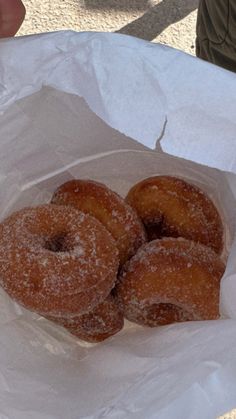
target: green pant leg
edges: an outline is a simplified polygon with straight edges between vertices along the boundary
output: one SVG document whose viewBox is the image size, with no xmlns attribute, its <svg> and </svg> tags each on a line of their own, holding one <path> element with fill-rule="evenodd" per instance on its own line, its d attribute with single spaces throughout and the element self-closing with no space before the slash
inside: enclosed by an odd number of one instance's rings
<svg viewBox="0 0 236 419">
<path fill-rule="evenodd" d="M 236 72 L 236 0 L 200 0 L 198 12 L 197 25 L 196 53 L 198 57 L 230 70 Z"/>
</svg>

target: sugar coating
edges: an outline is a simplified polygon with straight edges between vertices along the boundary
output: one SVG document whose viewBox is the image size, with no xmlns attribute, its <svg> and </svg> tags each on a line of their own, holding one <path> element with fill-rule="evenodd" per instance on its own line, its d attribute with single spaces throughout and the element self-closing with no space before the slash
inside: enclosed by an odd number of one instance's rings
<svg viewBox="0 0 236 419">
<path fill-rule="evenodd" d="M 181 238 L 163 238 L 148 243 L 142 246 L 125 266 L 120 276 L 115 291 L 117 300 L 124 311 L 126 318 L 139 324 L 154 326 L 180 321 L 214 319 L 219 316 L 219 298 L 220 280 L 223 275 L 225 267 L 219 256 L 211 249 L 201 244 Z"/>
<path fill-rule="evenodd" d="M 129 259 L 146 240 L 146 236 L 144 228 L 136 212 L 119 195 L 108 188 L 107 186 L 95 181 L 75 179 L 65 183 L 58 188 L 55 192 L 52 199 L 52 203 L 58 204 L 71 205 L 80 210 L 90 214 L 99 220 L 107 229 L 111 234 L 115 240 L 119 251 L 120 261 L 121 265 Z"/>
<path fill-rule="evenodd" d="M 118 266 L 118 252 L 114 240 L 107 230 L 95 219 L 73 208 L 53 205 L 43 205 L 35 208 L 25 208 L 11 215 L 0 226 L 0 284 L 11 297 L 27 308 L 38 312 L 58 315 L 62 313 L 69 314 L 82 314 L 96 305 L 108 295 L 114 284 L 116 278 Z"/>
<path fill-rule="evenodd" d="M 169 176 L 157 176 L 143 180 L 132 187 L 127 196 L 126 200 L 138 213 L 146 227 L 149 239 L 151 240 L 163 237 L 183 237 L 206 245 L 210 247 L 218 253 L 222 253 L 223 243 L 223 225 L 219 214 L 216 208 L 212 202 L 201 189 L 184 181 L 184 180 Z"/>
<path fill-rule="evenodd" d="M 103 302 L 98 305 L 91 311 L 81 316 L 68 317 L 53 317 L 47 316 L 48 319 L 55 322 L 60 325 L 64 327 L 71 333 L 80 338 L 89 342 L 99 342 L 104 340 L 113 335 L 122 329 L 124 322 L 123 314 L 117 303 L 113 297 L 110 294 Z"/>
</svg>

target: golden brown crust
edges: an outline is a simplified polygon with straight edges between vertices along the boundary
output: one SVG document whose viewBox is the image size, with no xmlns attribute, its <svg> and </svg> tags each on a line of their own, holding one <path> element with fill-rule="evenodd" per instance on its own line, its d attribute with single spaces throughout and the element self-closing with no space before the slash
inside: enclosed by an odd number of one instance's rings
<svg viewBox="0 0 236 419">
<path fill-rule="evenodd" d="M 106 298 L 107 299 L 94 308 L 91 312 L 83 314 L 82 316 L 68 317 L 59 317 L 47 316 L 48 319 L 64 327 L 72 334 L 83 340 L 93 343 L 100 342 L 106 339 L 119 332 L 123 328 L 124 322 L 123 314 L 117 303 L 111 295 Z"/>
<path fill-rule="evenodd" d="M 0 270 L 1 274 L 0 283 L 10 296 L 25 307 L 31 310 L 43 313 L 50 313 L 55 315 L 66 314 L 82 314 L 90 310 L 107 297 L 115 283 L 118 266 L 118 253 L 114 240 L 110 234 L 97 220 L 71 207 L 62 206 L 43 205 L 35 208 L 25 208 L 11 215 L 0 226 Z"/>
<path fill-rule="evenodd" d="M 117 299 L 124 312 L 126 318 L 139 324 L 151 326 L 162 325 L 178 321 L 215 319 L 219 317 L 219 300 L 220 280 L 223 275 L 225 267 L 218 255 L 208 247 L 185 239 L 165 238 L 153 241 L 141 247 L 135 256 L 126 264 L 115 289 Z"/>
<path fill-rule="evenodd" d="M 223 225 L 219 213 L 210 199 L 197 187 L 188 183 L 184 180 L 169 176 L 156 176 L 144 180 L 133 186 L 126 197 L 126 201 L 136 210 L 147 229 L 149 239 L 151 240 L 162 237 L 181 237 L 198 242 L 210 247 L 218 253 L 221 253 L 223 245 Z"/>
<path fill-rule="evenodd" d="M 107 229 L 115 239 L 119 253 L 120 261 L 121 265 L 129 259 L 146 240 L 144 228 L 139 218 L 134 210 L 117 194 L 101 183 L 89 180 L 83 180 L 75 179 L 62 184 L 55 192 L 51 202 L 54 204 L 70 205 L 97 218 Z"/>
</svg>

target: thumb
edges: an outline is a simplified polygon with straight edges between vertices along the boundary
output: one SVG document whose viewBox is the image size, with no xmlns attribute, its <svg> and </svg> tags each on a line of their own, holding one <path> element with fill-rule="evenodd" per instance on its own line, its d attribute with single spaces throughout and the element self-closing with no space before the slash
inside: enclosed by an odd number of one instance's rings
<svg viewBox="0 0 236 419">
<path fill-rule="evenodd" d="M 21 0 L 0 0 L 0 38 L 5 37 L 9 37 L 14 36 L 20 27 L 23 22 L 25 15 L 25 8 Z"/>
</svg>

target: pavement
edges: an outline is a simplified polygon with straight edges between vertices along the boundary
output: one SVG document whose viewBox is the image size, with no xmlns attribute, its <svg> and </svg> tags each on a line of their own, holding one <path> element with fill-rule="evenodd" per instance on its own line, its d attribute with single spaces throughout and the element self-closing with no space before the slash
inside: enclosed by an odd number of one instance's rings
<svg viewBox="0 0 236 419">
<path fill-rule="evenodd" d="M 25 20 L 18 34 L 21 35 L 69 29 L 80 31 L 102 31 L 117 32 L 132 35 L 150 41 L 163 43 L 191 54 L 195 55 L 195 34 L 198 0 L 89 0 L 23 0 L 27 12 Z M 233 411 L 218 419 L 236 419 L 236 410 Z"/>
<path fill-rule="evenodd" d="M 191 54 L 195 54 L 195 32 L 198 0 L 90 0 L 23 0 L 27 11 L 25 20 L 18 34 L 22 35 L 52 31 L 64 29 L 72 29 L 78 31 L 101 31 L 118 32 L 135 36 L 149 41 L 158 42 L 169 45 L 182 50 Z"/>
</svg>

